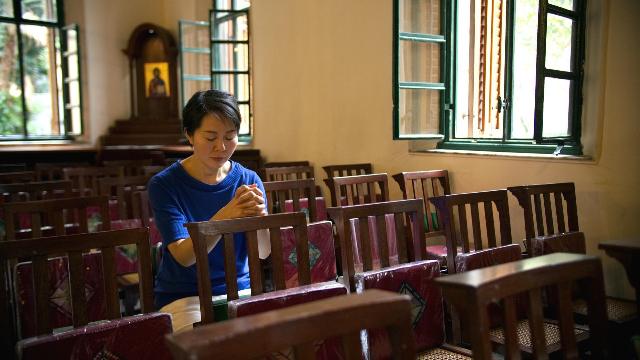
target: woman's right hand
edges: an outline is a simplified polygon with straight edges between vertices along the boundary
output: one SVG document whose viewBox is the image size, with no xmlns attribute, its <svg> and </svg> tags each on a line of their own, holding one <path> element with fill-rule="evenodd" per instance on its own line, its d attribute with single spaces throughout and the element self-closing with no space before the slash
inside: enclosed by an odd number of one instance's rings
<svg viewBox="0 0 640 360">
<path fill-rule="evenodd" d="M 212 219 L 229 219 L 254 216 L 265 216 L 266 214 L 265 203 L 262 191 L 257 186 L 257 184 L 253 184 L 249 185 L 243 185 L 237 189 L 233 199 L 218 212 Z"/>
</svg>

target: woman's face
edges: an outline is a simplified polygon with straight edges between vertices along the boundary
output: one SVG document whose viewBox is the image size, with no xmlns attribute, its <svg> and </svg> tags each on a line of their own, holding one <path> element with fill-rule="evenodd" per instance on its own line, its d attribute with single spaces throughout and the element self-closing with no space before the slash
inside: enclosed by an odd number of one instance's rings
<svg viewBox="0 0 640 360">
<path fill-rule="evenodd" d="M 235 150 L 238 142 L 237 131 L 233 123 L 228 120 L 221 120 L 212 115 L 206 115 L 202 120 L 201 126 L 195 130 L 193 137 L 185 133 L 186 137 L 193 146 L 194 150 L 194 155 L 200 164 L 212 170 L 216 170 L 222 167 L 229 159 Z"/>
</svg>

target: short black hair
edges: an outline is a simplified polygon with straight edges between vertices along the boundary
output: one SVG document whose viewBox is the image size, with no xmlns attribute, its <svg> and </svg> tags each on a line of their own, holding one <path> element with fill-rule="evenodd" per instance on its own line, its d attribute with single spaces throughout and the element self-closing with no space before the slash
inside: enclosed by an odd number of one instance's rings
<svg viewBox="0 0 640 360">
<path fill-rule="evenodd" d="M 239 131 L 241 122 L 241 115 L 239 110 L 237 101 L 232 94 L 224 91 L 210 89 L 197 92 L 192 96 L 185 106 L 182 112 L 182 128 L 189 136 L 193 136 L 196 130 L 201 126 L 202 120 L 206 115 L 212 115 L 223 121 L 228 120 L 233 123 L 237 131 Z"/>
</svg>

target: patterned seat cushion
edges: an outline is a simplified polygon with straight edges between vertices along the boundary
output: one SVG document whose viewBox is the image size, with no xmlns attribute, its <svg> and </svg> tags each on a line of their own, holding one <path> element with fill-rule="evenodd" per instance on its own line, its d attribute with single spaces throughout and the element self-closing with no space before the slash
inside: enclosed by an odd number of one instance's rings
<svg viewBox="0 0 640 360">
<path fill-rule="evenodd" d="M 275 310 L 310 302 L 337 296 L 346 295 L 347 291 L 345 286 L 336 282 L 324 282 L 326 283 L 308 285 L 284 290 L 267 293 L 261 295 L 230 301 L 228 303 L 229 318 L 234 318 L 246 316 L 268 311 Z M 338 339 L 332 338 L 321 340 L 316 343 L 316 359 L 341 359 L 340 343 Z M 291 347 L 271 353 L 265 357 L 270 360 L 281 359 L 294 359 Z"/>
<path fill-rule="evenodd" d="M 328 220 L 327 218 L 326 205 L 324 197 L 316 197 L 316 207 L 317 221 L 324 221 Z M 305 212 L 307 216 L 307 220 L 309 221 L 308 198 L 301 198 L 300 203 L 301 211 Z M 285 212 L 294 212 L 293 201 L 291 200 L 285 200 Z"/>
<path fill-rule="evenodd" d="M 67 257 L 61 257 L 48 260 L 51 295 L 51 309 L 52 325 L 54 329 L 72 325 L 68 267 Z M 35 300 L 31 262 L 16 264 L 14 275 L 16 305 L 18 309 L 18 322 L 19 334 L 22 339 L 36 335 L 35 308 Z M 106 308 L 103 282 L 102 261 L 101 253 L 96 253 L 83 254 L 85 269 L 85 292 L 87 300 L 87 315 L 90 322 L 106 319 Z"/>
<path fill-rule="evenodd" d="M 171 315 L 163 313 L 153 313 L 97 323 L 49 335 L 41 336 L 20 341 L 17 345 L 17 359 L 23 360 L 57 358 L 62 359 L 87 360 L 99 359 L 118 360 L 130 359 L 151 360 L 174 359 L 164 342 L 164 335 L 172 332 L 172 326 Z"/>
<path fill-rule="evenodd" d="M 334 241 L 331 222 L 327 221 L 313 223 L 307 224 L 307 231 L 309 243 L 309 251 L 311 275 L 311 283 L 317 283 L 334 280 L 337 278 L 336 264 L 334 250 Z M 295 235 L 292 227 L 282 228 L 282 246 L 283 250 L 286 285 L 288 289 L 298 285 L 297 256 L 297 252 L 295 244 Z"/>
<path fill-rule="evenodd" d="M 363 272 L 362 242 L 361 244 L 359 219 L 350 219 L 351 227 L 352 244 L 354 256 L 355 272 Z M 385 220 L 388 248 L 390 265 L 398 265 L 398 260 L 397 243 L 396 236 L 394 215 L 392 214 L 385 215 Z M 380 269 L 380 260 L 377 230 L 377 220 L 375 216 L 368 217 L 369 233 L 371 246 L 373 269 Z"/>
<path fill-rule="evenodd" d="M 434 282 L 428 280 L 440 277 L 440 265 L 435 261 L 428 260 L 393 266 L 388 268 L 355 274 L 356 289 L 359 293 L 369 289 L 380 289 L 408 295 L 412 297 L 412 303 L 413 325 L 416 348 L 420 350 L 439 345 L 444 341 L 445 336 L 443 304 L 441 290 Z M 386 332 L 379 330 L 370 330 L 367 336 L 368 347 L 372 359 L 386 359 L 391 357 L 391 346 Z"/>
</svg>

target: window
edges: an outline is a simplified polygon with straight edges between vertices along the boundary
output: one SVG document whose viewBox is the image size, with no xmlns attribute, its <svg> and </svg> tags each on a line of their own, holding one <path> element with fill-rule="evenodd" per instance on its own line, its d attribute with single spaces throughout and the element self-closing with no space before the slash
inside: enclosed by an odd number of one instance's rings
<svg viewBox="0 0 640 360">
<path fill-rule="evenodd" d="M 13 1 L 5 0 L 0 2 L 0 140 L 35 140 L 68 139 L 75 135 L 82 135 L 82 108 L 79 39 L 79 31 L 76 25 L 64 26 L 63 0 L 31 0 Z"/>
<path fill-rule="evenodd" d="M 449 1 L 429 0 L 397 0 L 395 4 L 397 24 L 395 79 L 399 96 L 394 96 L 394 126 L 396 138 L 443 138 L 438 148 L 451 149 L 543 153 L 582 154 L 581 135 L 582 84 L 584 59 L 585 5 L 583 0 L 465 0 Z M 417 44 L 433 37 L 436 18 L 443 36 L 439 37 L 442 62 L 438 68 L 424 60 L 437 58 L 435 52 Z M 445 101 L 424 101 L 434 89 L 434 84 L 424 83 L 419 75 L 427 73 L 426 66 L 433 72 L 438 71 L 441 78 L 440 94 Z M 418 88 L 421 95 L 402 96 L 408 85 Z M 434 25 L 429 32 L 423 31 L 430 20 Z M 409 84 L 403 81 L 410 74 Z M 438 116 L 438 122 L 428 117 Z"/>
<path fill-rule="evenodd" d="M 241 142 L 250 142 L 252 133 L 251 88 L 250 42 L 249 33 L 249 0 L 215 0 L 215 7 L 210 13 L 210 22 L 180 21 L 181 52 L 183 100 L 183 106 L 192 94 L 200 90 L 212 88 L 226 91 L 232 93 L 236 97 L 242 117 L 239 136 Z"/>
</svg>

